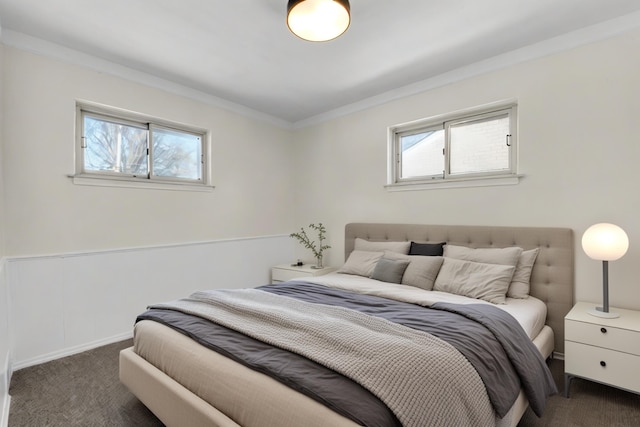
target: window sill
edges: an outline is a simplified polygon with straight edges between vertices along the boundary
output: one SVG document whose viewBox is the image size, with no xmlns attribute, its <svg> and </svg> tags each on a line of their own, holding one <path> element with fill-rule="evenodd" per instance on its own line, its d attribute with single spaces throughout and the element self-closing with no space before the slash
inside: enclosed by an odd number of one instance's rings
<svg viewBox="0 0 640 427">
<path fill-rule="evenodd" d="M 513 185 L 517 185 L 520 179 L 524 175 L 511 175 L 507 176 L 486 177 L 476 178 L 467 178 L 413 182 L 405 182 L 385 185 L 385 189 L 392 192 L 401 191 L 433 190 L 437 189 L 454 188 L 462 188 L 479 187 Z"/>
<path fill-rule="evenodd" d="M 122 178 L 111 178 L 97 177 L 85 175 L 68 175 L 72 180 L 74 184 L 79 185 L 109 187 L 131 188 L 142 189 L 181 191 L 206 192 L 213 192 L 214 186 L 208 185 L 172 182 L 166 182 L 130 179 Z"/>
</svg>

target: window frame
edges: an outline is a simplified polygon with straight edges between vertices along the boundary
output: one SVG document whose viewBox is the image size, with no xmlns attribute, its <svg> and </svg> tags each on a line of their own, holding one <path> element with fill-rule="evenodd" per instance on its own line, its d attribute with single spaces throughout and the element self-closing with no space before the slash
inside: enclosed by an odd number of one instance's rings
<svg viewBox="0 0 640 427">
<path fill-rule="evenodd" d="M 87 102 L 76 102 L 75 173 L 70 176 L 75 184 L 86 185 L 125 187 L 196 191 L 211 191 L 214 187 L 211 179 L 210 132 L 205 129 L 173 122 L 126 110 Z M 85 170 L 84 116 L 92 117 L 100 120 L 143 129 L 147 132 L 147 173 L 139 175 L 119 172 Z M 201 142 L 201 179 L 197 180 L 186 178 L 153 175 L 153 149 L 152 136 L 154 128 L 158 128 L 198 136 Z"/>
<path fill-rule="evenodd" d="M 505 101 L 431 117 L 388 127 L 388 152 L 387 189 L 393 191 L 456 187 L 469 187 L 493 185 L 510 185 L 519 183 L 518 164 L 517 102 L 513 101 Z M 497 171 L 475 172 L 451 174 L 451 126 L 502 116 L 507 114 L 509 119 L 509 133 L 505 140 L 505 144 L 509 143 L 509 169 Z M 442 173 L 435 175 L 427 175 L 404 178 L 400 176 L 402 170 L 401 137 L 410 134 L 430 131 L 433 130 L 444 130 L 443 165 Z"/>
</svg>

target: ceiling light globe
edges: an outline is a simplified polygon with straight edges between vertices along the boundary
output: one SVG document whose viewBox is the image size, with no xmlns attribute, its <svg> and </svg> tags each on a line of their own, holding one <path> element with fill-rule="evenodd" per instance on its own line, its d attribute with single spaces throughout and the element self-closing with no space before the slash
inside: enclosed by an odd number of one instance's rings
<svg viewBox="0 0 640 427">
<path fill-rule="evenodd" d="M 616 225 L 608 223 L 598 223 L 588 228 L 582 236 L 582 246 L 585 253 L 592 259 L 606 261 L 614 261 L 624 256 L 628 249 L 629 243 L 628 237 L 622 228 Z"/>
<path fill-rule="evenodd" d="M 350 24 L 350 6 L 348 0 L 290 0 L 288 3 L 287 24 L 292 33 L 301 38 L 308 41 L 328 41 L 336 38 L 345 32 Z"/>
</svg>

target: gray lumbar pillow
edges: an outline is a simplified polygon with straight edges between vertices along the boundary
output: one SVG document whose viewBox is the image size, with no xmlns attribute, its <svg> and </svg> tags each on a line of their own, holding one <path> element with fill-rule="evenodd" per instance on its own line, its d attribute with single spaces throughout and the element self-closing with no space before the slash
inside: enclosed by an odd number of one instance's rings
<svg viewBox="0 0 640 427">
<path fill-rule="evenodd" d="M 392 283 L 401 283 L 404 272 L 409 264 L 409 260 L 393 260 L 385 258 L 380 258 L 375 267 L 371 276 L 372 279 Z"/>
</svg>

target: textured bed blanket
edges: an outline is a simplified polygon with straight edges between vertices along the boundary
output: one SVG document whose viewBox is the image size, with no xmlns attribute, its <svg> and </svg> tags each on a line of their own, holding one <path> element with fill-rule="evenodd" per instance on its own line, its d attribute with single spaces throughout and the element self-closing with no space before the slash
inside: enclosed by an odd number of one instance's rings
<svg viewBox="0 0 640 427">
<path fill-rule="evenodd" d="M 266 285 L 258 289 L 318 304 L 334 305 L 352 309 L 431 334 L 454 346 L 473 365 L 485 384 L 489 398 L 497 414 L 501 418 L 507 413 L 523 388 L 533 410 L 539 417 L 542 413 L 548 396 L 556 392 L 556 386 L 544 359 L 515 319 L 509 314 L 490 304 L 468 304 L 436 303 L 427 308 L 416 304 L 334 288 L 307 282 L 292 281 L 273 285 Z"/>
<path fill-rule="evenodd" d="M 433 335 L 354 310 L 321 304 L 314 304 L 253 289 L 198 292 L 186 299 L 152 307 L 177 310 L 197 315 L 257 339 L 304 356 L 335 370 L 361 384 L 387 404 L 404 426 L 495 425 L 495 415 L 481 378 L 464 356 L 451 345 Z"/>
</svg>

